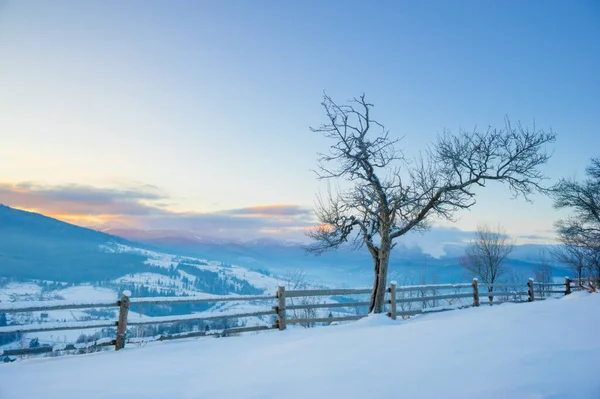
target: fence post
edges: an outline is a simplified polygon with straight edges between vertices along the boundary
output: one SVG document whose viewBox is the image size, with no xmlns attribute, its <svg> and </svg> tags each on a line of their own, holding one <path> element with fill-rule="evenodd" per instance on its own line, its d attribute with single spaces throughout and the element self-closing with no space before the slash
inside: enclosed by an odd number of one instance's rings
<svg viewBox="0 0 600 399">
<path fill-rule="evenodd" d="M 396 281 L 391 281 L 390 284 L 389 290 L 390 294 L 390 311 L 388 315 L 392 320 L 396 320 Z"/>
<path fill-rule="evenodd" d="M 479 306 L 479 299 L 478 284 L 478 280 L 477 278 L 473 278 L 473 284 L 472 282 L 473 288 L 473 306 Z"/>
<path fill-rule="evenodd" d="M 277 321 L 278 329 L 281 331 L 286 329 L 286 312 L 285 305 L 286 307 L 285 290 L 285 286 L 278 286 L 277 294 L 276 295 L 278 299 L 278 307 L 277 305 L 278 317 Z"/>
<path fill-rule="evenodd" d="M 532 278 L 529 278 L 527 283 L 528 289 L 528 300 L 529 302 L 533 302 L 534 300 L 534 287 L 533 282 L 534 282 Z"/>
<path fill-rule="evenodd" d="M 126 332 L 128 312 L 129 309 L 131 292 L 128 290 L 122 292 L 121 298 L 119 302 L 120 303 L 119 316 L 117 326 L 117 332 L 115 344 L 115 350 L 119 350 L 125 347 Z"/>
<path fill-rule="evenodd" d="M 571 281 L 569 277 L 565 277 L 565 295 L 567 295 L 571 294 L 571 287 L 570 285 Z"/>
</svg>

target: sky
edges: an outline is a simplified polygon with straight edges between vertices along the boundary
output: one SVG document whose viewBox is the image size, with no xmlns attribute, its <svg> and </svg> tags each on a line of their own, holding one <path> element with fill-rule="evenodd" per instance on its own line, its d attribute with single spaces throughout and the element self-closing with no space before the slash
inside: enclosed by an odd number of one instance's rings
<svg viewBox="0 0 600 399">
<path fill-rule="evenodd" d="M 214 236 L 300 238 L 314 223 L 315 195 L 326 186 L 315 178 L 316 154 L 332 144 L 308 128 L 325 122 L 321 101 L 324 91 L 341 104 L 363 92 L 375 106 L 372 116 L 387 127 L 410 158 L 426 148 L 444 131 L 502 126 L 504 118 L 558 133 L 551 160 L 543 169 L 552 182 L 561 177 L 583 177 L 589 158 L 600 155 L 600 5 L 594 1 L 463 1 L 284 2 L 266 1 L 0 1 L 0 203 L 45 214 L 80 225 L 99 226 L 106 223 L 142 228 L 190 229 Z M 455 222 L 439 221 L 436 226 L 453 231 L 473 231 L 479 223 L 500 224 L 520 242 L 552 242 L 554 221 L 564 215 L 554 210 L 550 199 L 534 195 L 532 203 L 512 199 L 506 186 L 492 184 L 477 193 L 477 206 L 457 214 Z"/>
</svg>

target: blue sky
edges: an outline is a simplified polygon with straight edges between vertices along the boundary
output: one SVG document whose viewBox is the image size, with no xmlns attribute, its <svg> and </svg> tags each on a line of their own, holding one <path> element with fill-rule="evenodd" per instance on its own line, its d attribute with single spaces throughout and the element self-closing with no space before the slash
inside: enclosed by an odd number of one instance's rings
<svg viewBox="0 0 600 399">
<path fill-rule="evenodd" d="M 544 170 L 554 179 L 563 176 L 582 176 L 589 157 L 599 156 L 600 142 L 600 6 L 596 1 L 374 2 L 94 1 L 5 1 L 0 3 L 0 203 L 39 211 L 81 224 L 115 221 L 146 227 L 181 227 L 249 237 L 257 234 L 296 238 L 310 223 L 310 212 L 317 191 L 324 188 L 313 175 L 318 151 L 324 151 L 329 143 L 308 129 L 324 122 L 320 101 L 324 90 L 340 103 L 363 92 L 376 105 L 374 116 L 397 136 L 404 136 L 401 145 L 410 157 L 426 147 L 444 129 L 502 126 L 504 116 L 559 133 L 552 160 Z M 512 200 L 506 187 L 492 185 L 480 192 L 475 209 L 460 213 L 455 224 L 439 223 L 469 231 L 482 222 L 503 224 L 511 235 L 551 237 L 552 222 L 560 217 L 547 198 L 535 197 L 533 204 Z"/>
</svg>

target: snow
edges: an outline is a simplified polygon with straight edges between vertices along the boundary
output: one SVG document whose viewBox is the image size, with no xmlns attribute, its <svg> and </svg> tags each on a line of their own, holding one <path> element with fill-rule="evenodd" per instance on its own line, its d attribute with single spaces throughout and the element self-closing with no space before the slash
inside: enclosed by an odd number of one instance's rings
<svg viewBox="0 0 600 399">
<path fill-rule="evenodd" d="M 107 288 L 84 285 L 70 287 L 41 294 L 41 287 L 32 283 L 11 283 L 0 291 L 0 313 L 7 310 L 25 310 L 36 307 L 61 306 L 82 306 L 86 304 L 101 304 L 112 305 L 107 310 L 114 310 L 115 315 L 112 319 L 116 319 L 117 305 L 117 295 L 115 291 Z M 65 310 L 44 310 L 29 312 L 28 315 L 8 313 L 9 320 L 16 321 L 20 324 L 32 324 L 37 327 L 48 328 L 69 326 L 79 320 L 85 320 L 89 315 L 84 310 L 69 309 Z M 31 332 L 26 334 L 22 342 L 15 342 L 5 345 L 1 349 L 14 349 L 28 344 L 29 340 L 37 338 L 41 344 L 53 345 L 60 342 L 67 343 L 75 342 L 81 334 L 92 334 L 99 329 L 81 329 Z M 3 332 L 5 328 L 14 330 L 21 327 L 13 326 L 0 328 Z M 53 298 L 65 298 L 63 299 L 37 300 L 42 297 Z M 45 313 L 46 317 L 41 319 L 41 313 Z"/>
<path fill-rule="evenodd" d="M 32 283 L 9 283 L 4 287 L 0 288 L 0 303 L 13 301 L 17 301 L 28 300 L 34 298 L 39 297 L 41 291 L 41 287 L 36 284 Z"/>
<path fill-rule="evenodd" d="M 4 333 L 25 332 L 31 330 L 54 331 L 64 329 L 80 329 L 78 330 L 86 329 L 108 327 L 115 327 L 116 323 L 112 320 L 90 320 L 86 321 L 62 322 L 49 322 L 24 326 L 22 325 L 13 325 L 0 327 L 0 332 Z"/>
<path fill-rule="evenodd" d="M 10 302 L 6 303 L 0 303 L 0 312 L 13 311 L 28 311 L 35 308 L 64 307 L 70 306 L 71 307 L 86 307 L 93 308 L 94 305 L 103 307 L 110 306 L 116 306 L 117 299 L 108 300 L 97 300 L 93 301 L 87 300 L 59 300 L 37 301 Z"/>
<path fill-rule="evenodd" d="M 90 399 L 107 398 L 125 398 L 129 399 L 222 397 L 227 398 L 368 398 L 391 397 L 426 398 L 600 398 L 600 379 L 598 373 L 600 319 L 594 316 L 600 307 L 600 294 L 575 293 L 564 298 L 537 302 L 465 309 L 421 316 L 405 321 L 392 321 L 384 316 L 372 316 L 354 323 L 303 330 L 272 331 L 232 338 L 205 338 L 153 343 L 140 347 L 131 344 L 123 350 L 76 356 L 31 359 L 0 365 L 0 398 Z"/>
<path fill-rule="evenodd" d="M 90 285 L 81 285 L 72 287 L 55 291 L 56 294 L 68 301 L 80 301 L 84 302 L 103 301 L 116 301 L 117 297 L 117 293 L 113 290 L 108 288 L 98 287 Z"/>
<path fill-rule="evenodd" d="M 250 284 L 259 289 L 272 291 L 276 290 L 278 284 L 282 284 L 283 280 L 267 276 L 261 273 L 235 265 L 227 266 L 217 261 L 211 261 L 201 258 L 164 253 L 133 247 L 116 243 L 107 243 L 99 246 L 103 251 L 114 253 L 133 253 L 138 255 L 148 257 L 143 263 L 159 268 L 164 268 L 177 267 L 180 263 L 203 270 L 220 273 L 225 278 L 235 278 L 246 281 Z M 159 281 L 163 284 L 174 285 L 187 294 L 191 294 L 192 290 L 182 290 L 182 282 L 178 279 L 176 280 L 169 277 L 153 273 L 143 273 L 130 276 L 124 276 L 114 281 L 117 282 L 143 282 L 148 286 Z M 156 289 L 162 289 L 157 285 L 152 287 Z M 184 277 L 184 272 L 180 271 Z"/>
</svg>

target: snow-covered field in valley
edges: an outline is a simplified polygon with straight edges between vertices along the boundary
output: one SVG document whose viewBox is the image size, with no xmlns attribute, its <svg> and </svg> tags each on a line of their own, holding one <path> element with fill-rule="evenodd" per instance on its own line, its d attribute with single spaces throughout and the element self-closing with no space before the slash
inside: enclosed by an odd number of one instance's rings
<svg viewBox="0 0 600 399">
<path fill-rule="evenodd" d="M 576 293 L 566 297 L 539 302 L 464 309 L 419 317 L 406 321 L 392 321 L 384 316 L 374 316 L 354 323 L 303 330 L 274 331 L 248 336 L 217 339 L 207 338 L 156 343 L 141 347 L 132 345 L 121 351 L 55 358 L 31 359 L 0 365 L 0 399 L 88 399 L 111 398 L 127 399 L 174 398 L 385 398 L 553 398 L 600 398 L 600 317 L 600 294 Z"/>
</svg>

